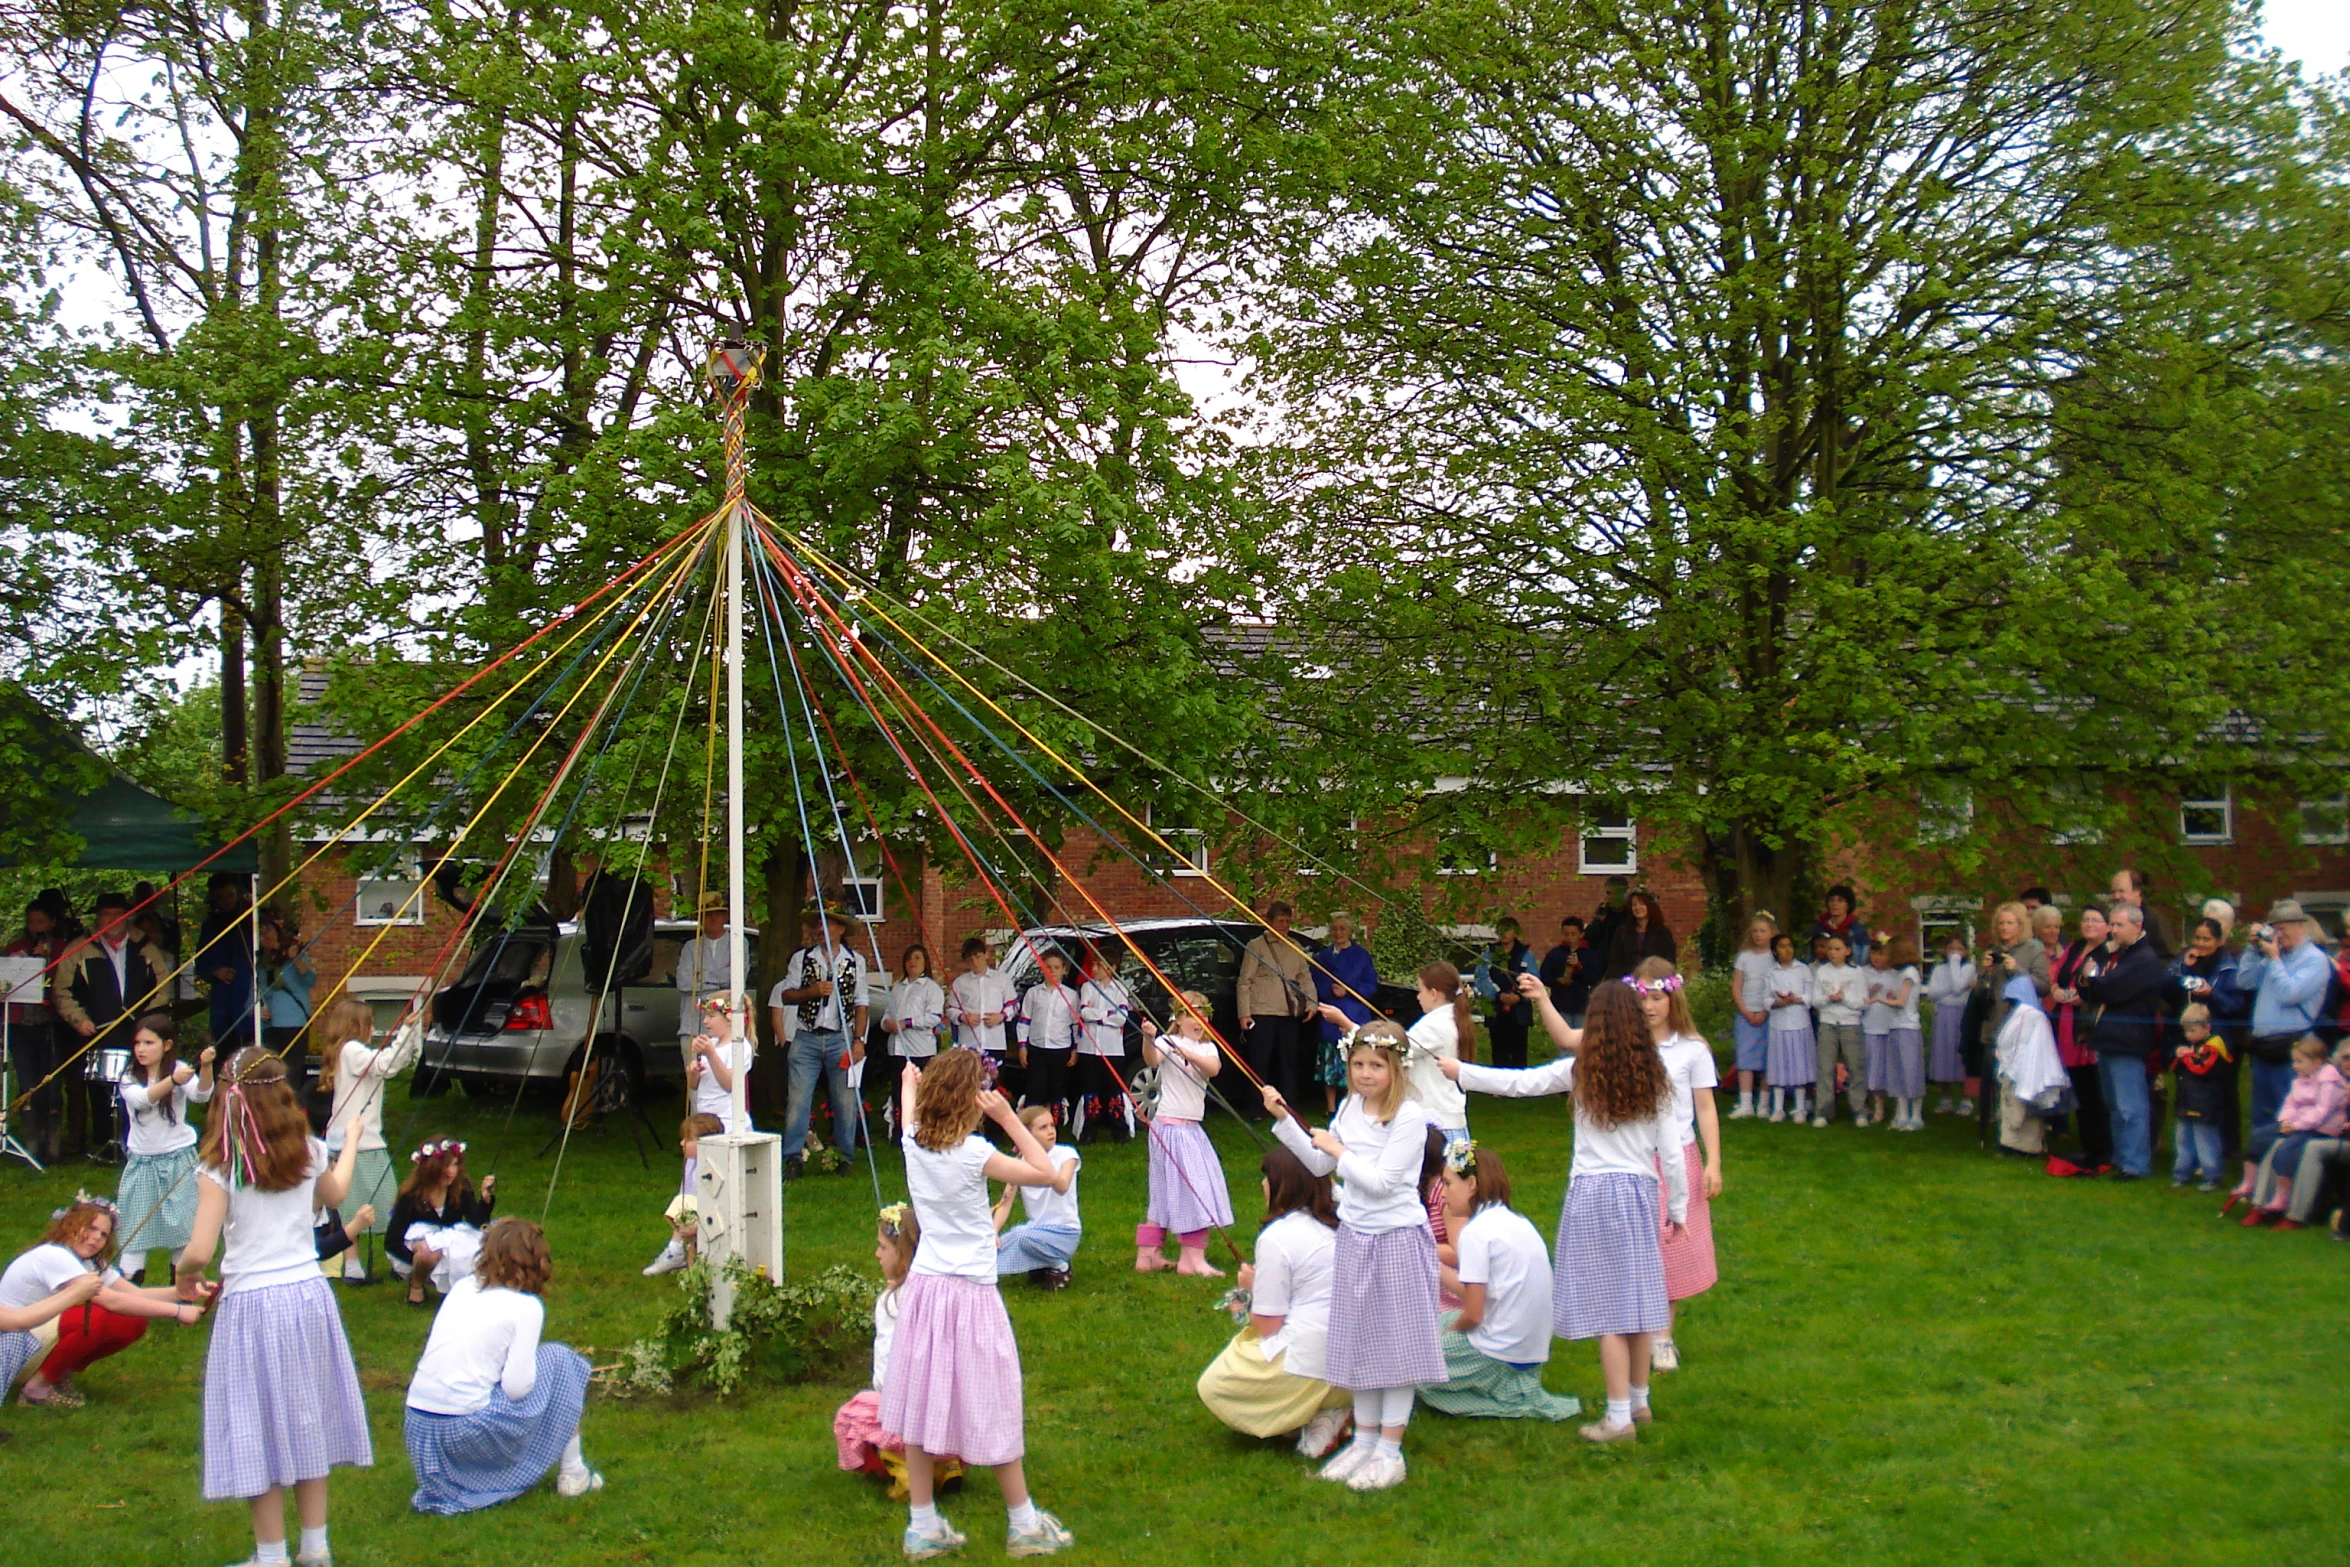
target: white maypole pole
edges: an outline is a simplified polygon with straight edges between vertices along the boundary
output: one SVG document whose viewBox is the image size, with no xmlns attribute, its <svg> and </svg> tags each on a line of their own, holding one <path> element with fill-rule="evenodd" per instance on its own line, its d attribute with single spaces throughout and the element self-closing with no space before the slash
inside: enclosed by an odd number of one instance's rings
<svg viewBox="0 0 2350 1567">
<path fill-rule="evenodd" d="M 734 1038 L 754 1039 L 747 939 L 743 673 L 744 568 L 751 537 L 743 418 L 748 398 L 758 383 L 763 355 L 741 342 L 727 341 L 712 351 L 707 368 L 711 385 L 721 400 L 725 464 L 725 524 L 722 592 L 725 600 L 728 968 L 733 995 L 728 1014 Z M 697 1204 L 701 1251 L 712 1269 L 712 1323 L 723 1330 L 730 1318 L 735 1289 L 725 1270 L 735 1256 L 777 1281 L 783 1272 L 780 1137 L 746 1131 L 718 1139 L 704 1139 L 697 1174 Z M 731 1090 L 731 1126 L 748 1128 L 747 1073 L 736 1072 Z"/>
</svg>

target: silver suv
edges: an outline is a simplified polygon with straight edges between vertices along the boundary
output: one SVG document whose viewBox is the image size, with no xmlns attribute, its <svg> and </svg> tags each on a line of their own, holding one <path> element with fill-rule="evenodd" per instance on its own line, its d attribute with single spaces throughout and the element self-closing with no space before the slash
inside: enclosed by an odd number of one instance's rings
<svg viewBox="0 0 2350 1567">
<path fill-rule="evenodd" d="M 582 958 L 583 933 L 578 921 L 522 928 L 485 939 L 457 981 L 437 994 L 415 1078 L 416 1092 L 430 1094 L 451 1079 L 473 1094 L 493 1096 L 528 1080 L 562 1087 L 585 1060 L 591 1037 L 603 1071 L 621 1074 L 633 1102 L 649 1082 L 680 1083 L 684 1064 L 677 1044 L 680 1009 L 674 978 L 679 951 L 697 932 L 693 920 L 656 921 L 651 965 L 643 976 L 613 989 L 598 1012 Z M 745 941 L 755 944 L 758 931 L 751 929 Z"/>
</svg>

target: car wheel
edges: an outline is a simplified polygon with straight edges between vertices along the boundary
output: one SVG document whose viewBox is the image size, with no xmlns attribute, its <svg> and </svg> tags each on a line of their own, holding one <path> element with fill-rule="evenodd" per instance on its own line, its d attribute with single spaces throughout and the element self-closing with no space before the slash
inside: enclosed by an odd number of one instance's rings
<svg viewBox="0 0 2350 1567">
<path fill-rule="evenodd" d="M 471 1076 L 458 1079 L 468 1099 L 484 1101 L 494 1101 L 506 1097 L 502 1085 L 493 1079 Z"/>
</svg>

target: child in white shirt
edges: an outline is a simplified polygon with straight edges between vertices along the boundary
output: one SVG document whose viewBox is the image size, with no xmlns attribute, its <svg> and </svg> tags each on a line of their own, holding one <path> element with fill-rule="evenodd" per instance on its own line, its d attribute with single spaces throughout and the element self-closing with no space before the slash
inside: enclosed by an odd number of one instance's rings
<svg viewBox="0 0 2350 1567">
<path fill-rule="evenodd" d="M 116 1196 L 122 1256 L 134 1276 L 145 1274 L 149 1250 L 169 1252 L 173 1266 L 191 1234 L 198 1197 L 194 1180 L 198 1134 L 186 1117 L 189 1103 L 207 1103 L 213 1098 L 215 1049 L 207 1045 L 194 1067 L 176 1059 L 176 1023 L 167 1012 L 154 1012 L 138 1018 L 133 1037 L 133 1069 L 119 1089 L 128 1117 L 126 1156 Z"/>
<path fill-rule="evenodd" d="M 1448 1316 L 1443 1339 L 1449 1380 L 1420 1389 L 1421 1400 L 1454 1416 L 1566 1420 L 1580 1411 L 1579 1400 L 1550 1393 L 1542 1384 L 1542 1368 L 1549 1358 L 1553 1324 L 1553 1270 L 1546 1246 L 1533 1225 L 1510 1207 L 1510 1184 L 1499 1153 L 1470 1141 L 1446 1146 L 1443 1180 L 1449 1211 L 1467 1210 L 1469 1216 L 1457 1233 L 1458 1266 L 1445 1270 L 1448 1284 L 1464 1300 L 1461 1310 Z"/>
<path fill-rule="evenodd" d="M 1919 1024 L 1920 979 L 1914 941 L 1904 935 L 1875 943 L 1869 951 L 1868 1004 L 1863 1018 L 1864 1052 L 1867 1058 L 1872 1122 L 1884 1119 L 1886 1101 L 1892 1104 L 1891 1129 L 1898 1131 L 1922 1130 L 1922 1104 L 1925 1088 L 1923 1042 Z"/>
<path fill-rule="evenodd" d="M 1162 1251 L 1170 1231 L 1178 1238 L 1179 1258 L 1172 1266 L 1185 1275 L 1221 1277 L 1223 1271 L 1205 1261 L 1207 1230 L 1232 1225 L 1231 1201 L 1219 1158 L 1202 1125 L 1207 1079 L 1221 1072 L 1219 1049 L 1204 1035 L 1209 999 L 1198 991 L 1182 991 L 1164 1035 L 1146 1015 L 1142 1023 L 1144 1064 L 1157 1070 L 1160 1087 L 1157 1108 L 1149 1124 L 1148 1193 L 1145 1221 L 1136 1228 L 1137 1272 L 1154 1272 L 1170 1266 Z"/>
<path fill-rule="evenodd" d="M 1843 936 L 1831 935 L 1824 939 L 1825 961 L 1813 968 L 1811 1002 L 1816 1012 L 1816 1065 L 1817 1109 L 1810 1124 L 1826 1128 L 1834 1118 L 1837 1069 L 1841 1064 L 1851 1112 L 1856 1123 L 1863 1118 L 1866 1095 L 1866 1074 L 1860 1027 L 1867 996 L 1866 972 L 1851 962 L 1851 945 Z"/>
<path fill-rule="evenodd" d="M 1934 966 L 1927 980 L 1926 994 L 1934 1009 L 1933 1043 L 1926 1078 L 1942 1089 L 1936 1112 L 1972 1116 L 1974 1112 L 1971 1102 L 1961 1107 L 1954 1104 L 1953 1086 L 1963 1084 L 1967 1076 L 1962 1033 L 1966 1008 L 1977 983 L 1977 971 L 1970 959 L 1964 933 L 1954 932 L 1945 944 L 1943 959 Z"/>
<path fill-rule="evenodd" d="M 845 1471 L 887 1477 L 891 1501 L 906 1501 L 908 1496 L 904 1442 L 881 1426 L 879 1412 L 901 1306 L 901 1292 L 910 1272 L 920 1241 L 920 1224 L 909 1204 L 884 1206 L 879 1215 L 875 1254 L 884 1281 L 873 1306 L 873 1340 L 870 1387 L 856 1394 L 835 1413 L 834 1428 L 839 1467 Z M 940 1483 L 959 1477 L 964 1470 L 960 1459 L 941 1455 L 936 1459 L 935 1482 Z"/>
<path fill-rule="evenodd" d="M 1796 960 L 1794 937 L 1783 932 L 1772 938 L 1774 963 L 1768 982 L 1770 1001 L 1766 1079 L 1769 1091 L 1768 1119 L 1775 1124 L 1792 1117 L 1797 1123 L 1806 1119 L 1806 1099 L 1817 1072 L 1811 1012 L 1812 974 L 1808 966 Z"/>
<path fill-rule="evenodd" d="M 1768 1064 L 1771 976 L 1777 962 L 1771 949 L 1778 930 L 1774 915 L 1759 911 L 1748 925 L 1748 944 L 1733 960 L 1734 1051 L 1739 1091 L 1737 1106 L 1729 1114 L 1733 1120 L 1757 1115 L 1757 1082 L 1766 1075 Z"/>
<path fill-rule="evenodd" d="M 998 1230 L 997 1275 L 1024 1274 L 1041 1288 L 1060 1289 L 1069 1283 L 1071 1263 L 1083 1237 L 1077 1187 L 1081 1159 L 1076 1148 L 1059 1144 L 1051 1107 L 1038 1105 L 1025 1108 L 1019 1114 L 1045 1152 L 1055 1175 L 1050 1185 L 1006 1185 L 993 1216 Z M 1025 1222 L 1008 1230 L 1002 1230 L 1017 1194 L 1025 1209 Z"/>
</svg>

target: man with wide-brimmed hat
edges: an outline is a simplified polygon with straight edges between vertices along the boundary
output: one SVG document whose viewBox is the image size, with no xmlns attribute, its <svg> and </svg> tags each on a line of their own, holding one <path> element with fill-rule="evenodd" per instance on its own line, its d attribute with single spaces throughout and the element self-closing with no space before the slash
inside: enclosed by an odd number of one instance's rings
<svg viewBox="0 0 2350 1567">
<path fill-rule="evenodd" d="M 854 1153 L 858 1142 L 858 1091 L 851 1069 L 863 1058 L 869 1014 L 869 977 L 865 961 L 847 944 L 854 920 L 838 907 L 815 907 L 802 916 L 802 946 L 790 955 L 767 1000 L 777 1037 L 791 1036 L 787 1053 L 788 1091 L 783 1150 L 787 1180 L 800 1175 L 819 1082 L 827 1084 L 834 1113 L 834 1145 L 844 1153 Z"/>
<path fill-rule="evenodd" d="M 2247 1052 L 2251 1059 L 2253 1136 L 2272 1128 L 2295 1079 L 2290 1062 L 2293 1043 L 2313 1030 L 2328 990 L 2333 965 L 2311 938 L 2310 918 L 2300 902 L 2288 896 L 2271 904 L 2265 923 L 2253 927 L 2250 942 L 2237 967 L 2237 986 L 2255 996 Z"/>
<path fill-rule="evenodd" d="M 728 994 L 733 988 L 728 903 L 725 894 L 713 891 L 702 893 L 697 910 L 699 929 L 680 949 L 674 978 L 679 995 L 678 1035 L 682 1058 L 689 1064 L 693 1058 L 693 1040 L 700 1031 L 700 1005 L 708 997 Z"/>
</svg>

